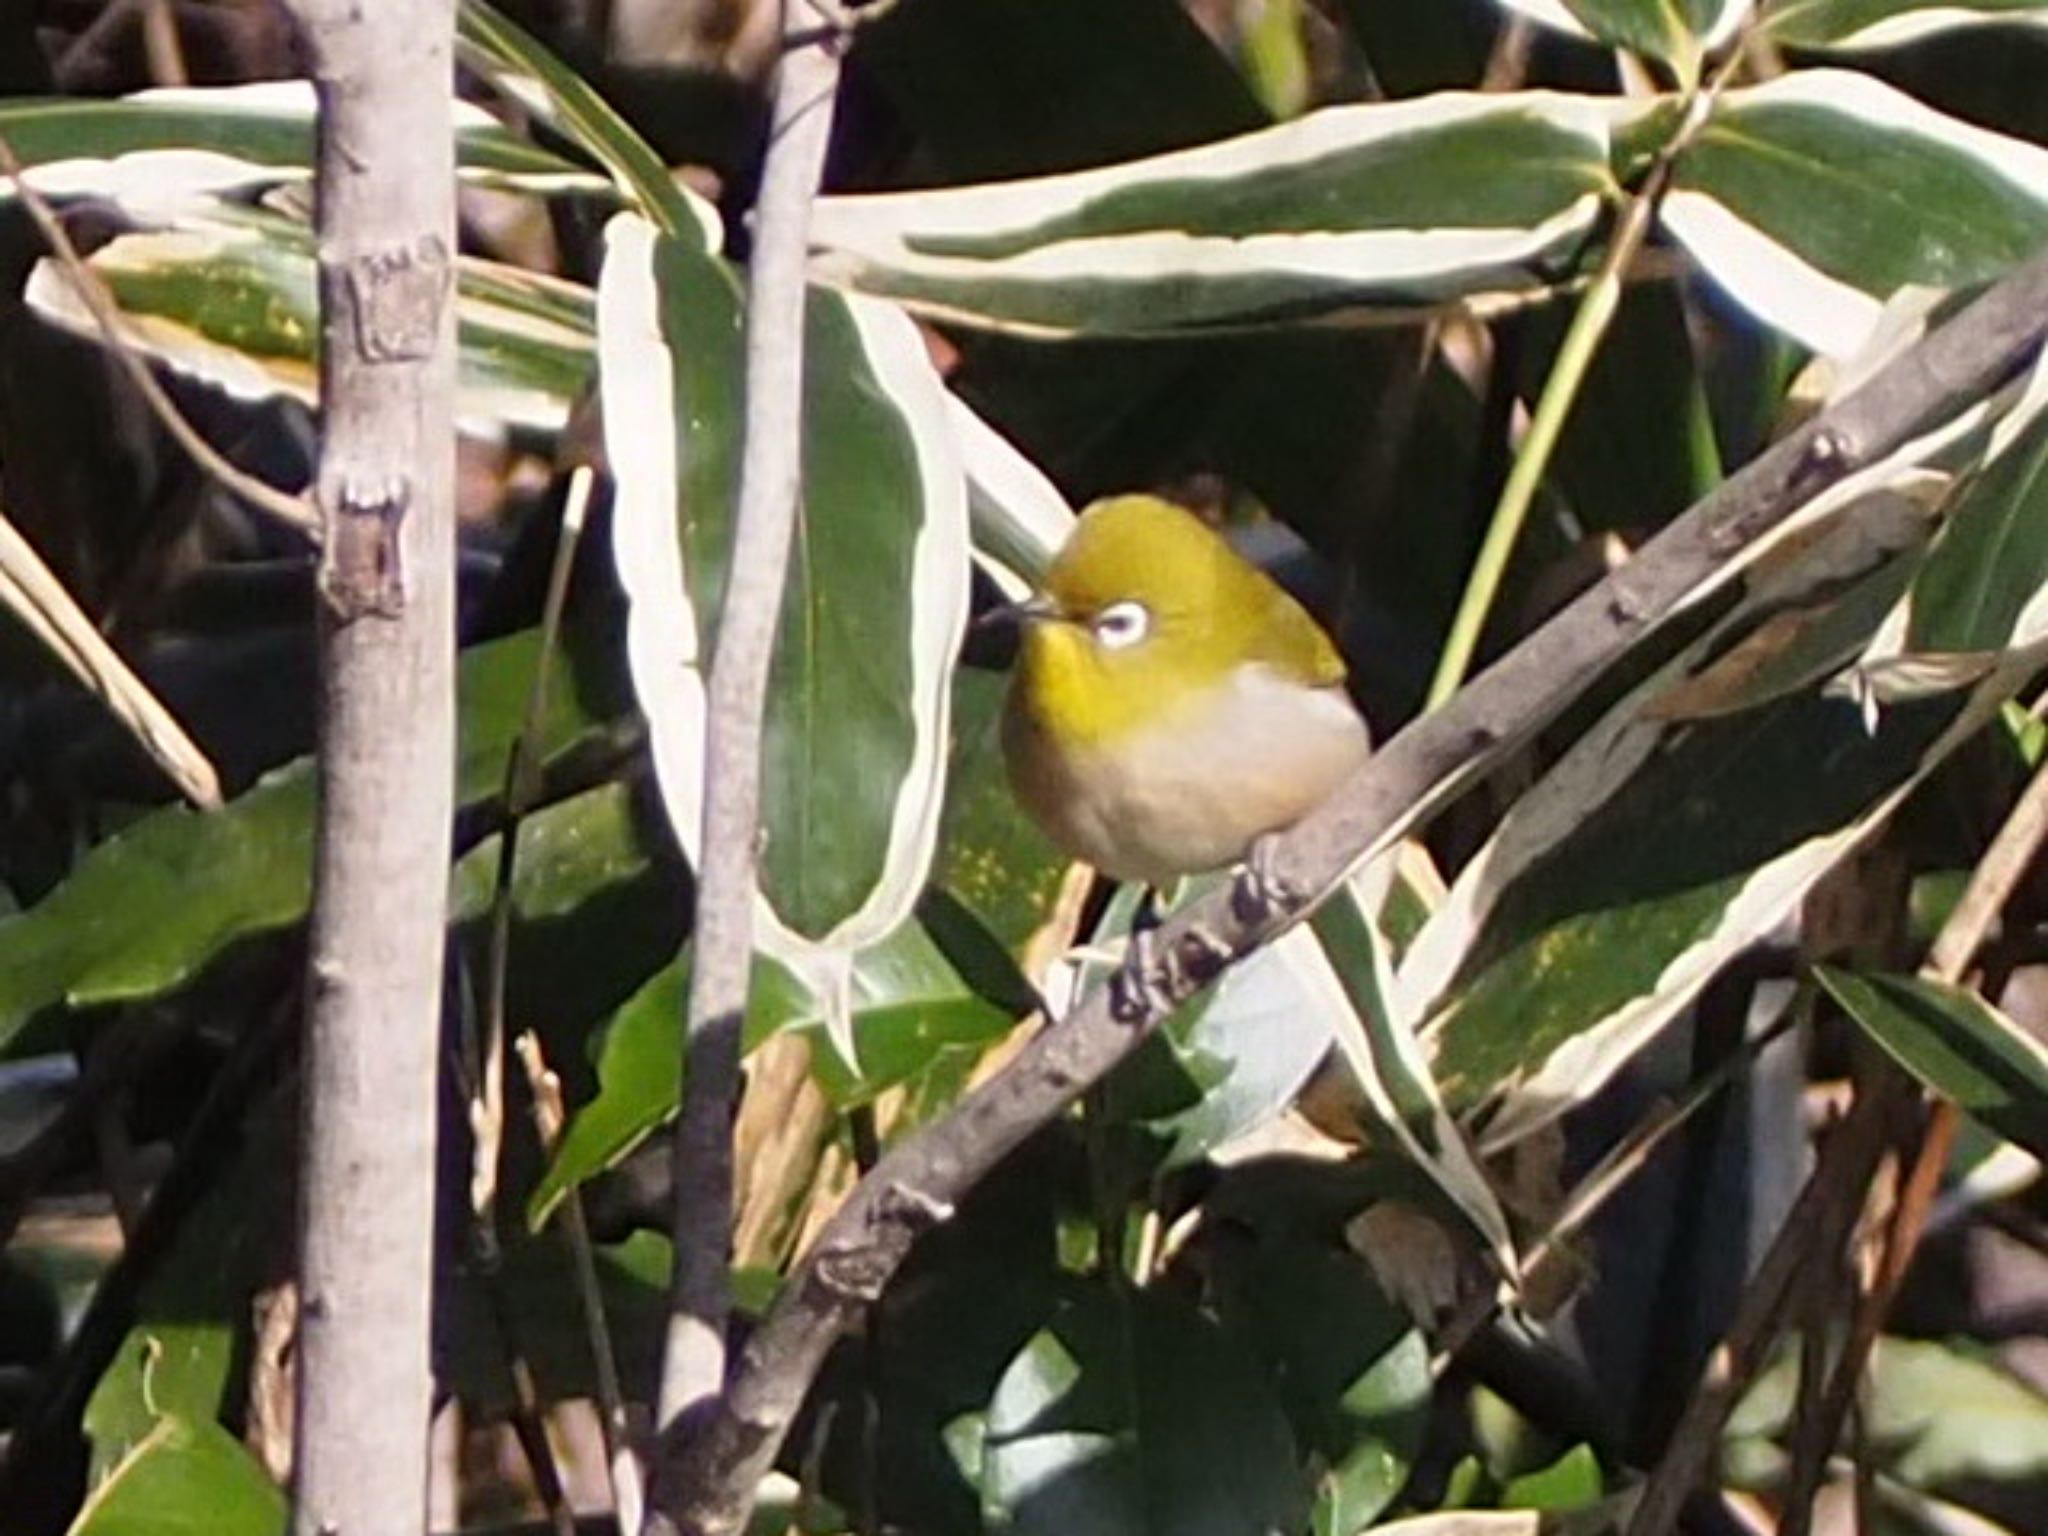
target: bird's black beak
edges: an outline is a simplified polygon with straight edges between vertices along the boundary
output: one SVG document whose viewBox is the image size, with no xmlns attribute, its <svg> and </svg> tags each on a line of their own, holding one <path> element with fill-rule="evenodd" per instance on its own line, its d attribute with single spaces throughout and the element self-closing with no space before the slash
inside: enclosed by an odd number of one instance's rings
<svg viewBox="0 0 2048 1536">
<path fill-rule="evenodd" d="M 974 619 L 971 627 L 977 633 L 1001 632 L 1021 629 L 1031 623 L 1058 617 L 1058 609 L 1051 599 L 1041 595 L 1035 595 L 1025 600 L 1000 604 L 985 611 Z"/>
</svg>

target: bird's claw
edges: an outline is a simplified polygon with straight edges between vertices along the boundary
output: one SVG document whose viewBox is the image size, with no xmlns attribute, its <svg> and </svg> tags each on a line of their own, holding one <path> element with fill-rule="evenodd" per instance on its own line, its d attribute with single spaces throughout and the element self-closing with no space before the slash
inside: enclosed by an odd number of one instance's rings
<svg viewBox="0 0 2048 1536">
<path fill-rule="evenodd" d="M 1269 832 L 1258 837 L 1249 848 L 1244 863 L 1233 878 L 1231 897 L 1232 911 L 1247 926 L 1259 925 L 1294 911 L 1304 904 L 1306 894 L 1284 870 L 1280 856 L 1281 840 L 1279 834 Z"/>
<path fill-rule="evenodd" d="M 1122 962 L 1110 979 L 1110 1000 L 1112 1016 L 1122 1023 L 1133 1024 L 1169 1013 L 1176 1002 L 1174 950 L 1160 945 L 1156 922 L 1149 926 L 1135 926 L 1130 934 Z"/>
</svg>

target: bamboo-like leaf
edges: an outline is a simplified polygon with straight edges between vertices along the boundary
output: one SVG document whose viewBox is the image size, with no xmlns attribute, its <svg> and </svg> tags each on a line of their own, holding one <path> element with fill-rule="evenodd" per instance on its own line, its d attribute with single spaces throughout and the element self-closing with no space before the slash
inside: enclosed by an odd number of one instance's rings
<svg viewBox="0 0 2048 1536">
<path fill-rule="evenodd" d="M 2048 1046 L 1973 991 L 1920 977 L 1858 973 L 1820 966 L 1815 974 L 1842 1007 L 1884 1050 L 1931 1090 L 1949 1099 L 1996 1132 L 2040 1157 L 2048 1157 Z"/>
<path fill-rule="evenodd" d="M 138 351 L 247 400 L 286 396 L 312 404 L 318 387 L 318 296 L 312 232 L 291 220 L 222 203 L 185 213 L 162 228 L 118 237 L 93 253 L 89 262 L 124 313 L 124 336 Z M 595 363 L 594 296 L 586 286 L 465 255 L 457 260 L 458 410 L 464 430 L 483 433 L 511 425 L 557 431 L 588 384 Z M 47 257 L 34 268 L 23 297 L 39 315 L 95 342 L 102 333 L 60 266 Z"/>
<path fill-rule="evenodd" d="M 1527 288 L 1538 265 L 1559 260 L 1586 234 L 1609 192 L 1607 118 L 1593 99 L 1535 92 L 1511 96 L 1445 94 L 1413 101 L 1333 108 L 1238 138 L 1094 170 L 972 187 L 822 199 L 811 227 L 819 277 L 970 324 L 1045 334 L 1146 334 L 1309 317 L 1356 306 L 1412 306 L 1430 301 Z"/>
<path fill-rule="evenodd" d="M 0 100 L 0 134 L 17 154 L 32 185 L 47 197 L 102 196 L 138 213 L 184 206 L 196 197 L 311 178 L 315 100 L 310 81 L 273 81 L 247 85 L 149 90 L 114 100 L 27 97 Z M 509 133 L 484 111 L 451 97 L 460 174 L 473 182 L 538 191 L 587 191 L 603 188 L 602 179 Z M 16 195 L 8 184 L 0 187 L 0 202 Z"/>
<path fill-rule="evenodd" d="M 1784 551 L 1777 564 L 1751 567 L 1747 598 L 1698 641 L 1620 702 L 1516 805 L 1405 959 L 1395 994 L 1399 1016 L 1427 1015 L 1437 1079 L 1455 1107 L 1505 1095 L 1485 1134 L 1487 1146 L 1500 1146 L 1586 1098 L 1670 1019 L 1728 958 L 1779 919 L 1820 876 L 1848 853 L 1907 791 L 1996 710 L 2033 668 L 2026 651 L 1993 656 L 1973 687 L 1898 703 L 1868 719 L 1857 701 L 1810 681 L 1884 616 L 1884 599 L 1923 558 L 1917 545 L 1864 547 L 1861 518 Z M 1780 683 L 1701 718 L 1673 720 L 1669 702 L 1680 680 L 1705 675 L 1801 591 L 1829 594 L 1814 632 L 1802 639 L 1813 657 L 1785 662 Z M 1993 431 L 1978 411 L 1931 440 L 1983 454 Z M 1842 561 L 1860 550 L 1871 567 L 1858 577 Z"/>
<path fill-rule="evenodd" d="M 1772 0 L 1764 14 L 1770 35 L 1779 42 L 1799 47 L 1845 51 L 1879 50 L 1902 46 L 1950 31 L 1990 26 L 2048 28 L 2048 4 L 2041 0 Z"/>
<path fill-rule="evenodd" d="M 1720 285 L 1752 312 L 1817 351 L 1844 358 L 1856 352 L 1870 335 L 1886 300 L 1905 285 L 1953 287 L 1992 280 L 2048 242 L 2048 150 L 1944 115 L 1870 76 L 1815 68 L 1724 95 L 1698 139 L 1680 159 L 1672 189 L 1661 208 L 1663 222 Z"/>
<path fill-rule="evenodd" d="M 1487 1244 L 1504 1273 L 1513 1276 L 1518 1268 L 1514 1242 L 1504 1212 L 1465 1134 L 1448 1113 L 1425 1055 L 1408 1022 L 1395 1012 L 1392 962 L 1373 915 L 1370 873 L 1361 873 L 1317 909 L 1310 926 L 1324 974 L 1339 992 L 1328 1004 L 1335 1023 L 1337 1049 L 1362 1091 L 1376 1121 L 1445 1194 Z"/>
<path fill-rule="evenodd" d="M 913 326 L 890 306 L 818 292 L 809 305 L 803 507 L 770 690 L 764 751 L 761 945 L 827 1000 L 827 1016 L 850 1026 L 854 956 L 889 935 L 908 916 L 929 871 L 943 798 L 951 668 L 967 615 L 967 490 L 951 437 L 948 401 Z M 730 533 L 739 426 L 739 300 L 736 280 L 722 264 L 627 213 L 610 224 L 598 306 L 607 442 L 616 478 L 615 555 L 630 604 L 629 655 L 671 824 L 692 859 L 700 832 L 704 686 L 700 637 L 714 629 Z"/>
<path fill-rule="evenodd" d="M 1728 41 L 1753 8 L 1755 0 L 1499 0 L 1503 6 L 1567 34 L 1683 65 L 1688 73 L 1695 71 L 1700 53 Z"/>
</svg>

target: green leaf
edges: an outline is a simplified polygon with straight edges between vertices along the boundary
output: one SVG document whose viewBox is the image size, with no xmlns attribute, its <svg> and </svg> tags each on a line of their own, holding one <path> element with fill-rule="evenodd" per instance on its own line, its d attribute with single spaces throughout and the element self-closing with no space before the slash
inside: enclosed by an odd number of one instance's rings
<svg viewBox="0 0 2048 1536">
<path fill-rule="evenodd" d="M 1316 1536 L 1351 1536 L 1369 1526 L 1400 1494 L 1425 1439 L 1432 1389 L 1428 1344 L 1404 1311 L 1381 1294 L 1359 1257 L 1323 1245 L 1298 1241 L 1263 1242 L 1248 1256 L 1232 1246 L 1218 1249 L 1225 1326 L 1254 1345 L 1265 1360 L 1298 1443 L 1312 1456 L 1315 1496 L 1311 1527 Z"/>
<path fill-rule="evenodd" d="M 1938 541 L 1913 584 L 1905 646 L 1907 654 L 1993 652 L 2029 645 L 2048 632 L 2048 500 L 2048 412 L 2043 412 L 1996 444 L 1987 464 L 1968 478 L 1950 503 Z M 2001 428 L 2019 426 L 2017 413 Z"/>
<path fill-rule="evenodd" d="M 1855 51 L 1898 47 L 1953 30 L 1993 26 L 2048 27 L 2048 4 L 2041 0 L 1775 0 L 1766 8 L 1766 24 L 1773 39 L 1797 47 Z"/>
<path fill-rule="evenodd" d="M 305 759 L 271 773 L 218 812 L 202 814 L 175 807 L 152 813 L 92 849 L 67 879 L 32 909 L 0 920 L 0 1051 L 21 1052 L 49 1042 L 21 1038 L 27 1022 L 54 1005 L 85 1006 L 157 996 L 189 981 L 212 958 L 238 939 L 287 926 L 303 918 L 310 895 L 313 764 Z M 538 650 L 538 632 L 527 632 L 470 649 L 461 656 L 457 803 L 474 805 L 499 791 L 511 742 L 523 723 L 526 696 Z M 605 720 L 605 705 L 579 691 L 563 667 L 539 739 L 543 757 L 552 760 L 588 738 Z"/>
<path fill-rule="evenodd" d="M 1542 855 L 1494 886 L 1482 857 L 1459 883 L 1490 908 L 1432 1023 L 1439 1081 L 1453 1104 L 1467 1104 L 1513 1084 L 1512 1110 L 1488 1125 L 1486 1145 L 1498 1145 L 1586 1099 L 1729 959 L 1779 919 L 1820 874 L 1847 855 L 1902 794 L 1996 707 L 1989 693 L 1921 700 L 1887 709 L 1871 734 L 1854 703 L 1808 691 L 1728 718 L 1691 722 L 1668 734 L 1645 728 L 1617 755 L 1636 770 L 1602 798 L 1564 796 L 1578 764 L 1559 764 L 1549 793 L 1531 792 L 1500 834 L 1517 842 L 1534 830 L 1516 823 L 1522 813 L 1553 827 Z"/>
<path fill-rule="evenodd" d="M 1529 265 L 1568 251 L 1588 230 L 1609 190 L 1606 122 L 1591 100 L 1532 93 L 1521 96 L 1444 96 L 1417 101 L 1331 108 L 1239 138 L 1090 171 L 963 188 L 822 199 L 811 227 L 819 277 L 969 323 L 1030 333 L 1144 335 L 1302 317 L 1358 305 L 1404 304 L 1527 286 Z"/>
<path fill-rule="evenodd" d="M 163 227 L 115 238 L 88 259 L 127 319 L 122 332 L 133 346 L 181 372 L 205 380 L 246 401 L 283 396 L 313 404 L 318 388 L 318 306 L 313 233 L 300 223 L 221 202 L 201 213 L 185 212 Z M 464 255 L 457 260 L 458 412 L 465 430 L 483 432 L 506 423 L 544 431 L 558 430 L 588 385 L 595 363 L 594 295 L 581 285 Z M 59 268 L 46 258 L 32 272 L 23 297 L 37 314 L 97 343 L 103 333 Z"/>
<path fill-rule="evenodd" d="M 92 1479 L 95 1484 L 152 1435 L 166 1413 L 193 1424 L 211 1422 L 226 1409 L 238 1343 L 249 1323 L 249 1304 L 290 1218 L 291 1116 L 272 1114 L 258 1119 L 240 1159 L 183 1222 L 168 1253 L 152 1271 L 134 1306 L 134 1320 L 85 1405 L 82 1425 L 92 1445 Z"/>
<path fill-rule="evenodd" d="M 947 398 L 914 327 L 891 307 L 814 291 L 808 306 L 803 502 L 769 690 L 763 750 L 760 944 L 827 1001 L 827 1017 L 841 1033 L 853 955 L 881 940 L 908 917 L 929 872 L 943 799 L 952 667 L 967 615 L 968 550 L 965 482 L 951 439 Z M 617 483 L 614 550 L 630 604 L 628 647 L 636 689 L 648 721 L 664 801 L 681 847 L 693 855 L 700 828 L 705 685 L 698 661 L 715 626 L 730 541 L 739 428 L 739 293 L 731 271 L 628 214 L 610 224 L 600 292 L 600 345 L 607 439 Z"/>
<path fill-rule="evenodd" d="M 1336 1046 L 1375 1121 L 1446 1196 L 1490 1249 L 1504 1271 L 1513 1274 L 1516 1264 L 1513 1238 L 1498 1199 L 1465 1134 L 1449 1114 L 1426 1056 L 1395 1001 L 1390 957 L 1369 910 L 1378 906 L 1361 874 L 1318 908 L 1309 928 L 1346 1006 L 1336 1010 Z"/>
<path fill-rule="evenodd" d="M 285 1497 L 246 1449 L 219 1425 L 166 1415 L 151 1430 L 89 1495 L 68 1536 L 276 1536 L 285 1531 L 288 1511 Z"/>
<path fill-rule="evenodd" d="M 1663 222 L 1722 287 L 1757 316 L 1824 354 L 1852 357 L 1869 338 L 1884 303 L 1904 284 L 1947 288 L 1990 281 L 2048 241 L 2048 150 L 1947 117 L 1868 75 L 1814 68 L 1724 95 L 1699 138 L 1679 162 L 1672 189 L 1660 209 Z"/>
<path fill-rule="evenodd" d="M 1265 1536 L 1296 1529 L 1306 1509 L 1291 1434 L 1257 1367 L 1230 1335 L 1168 1292 L 1089 1290 L 1059 1313 L 1013 1360 L 987 1409 L 983 1496 L 1004 1529 L 1018 1536 Z"/>
<path fill-rule="evenodd" d="M 1548 1466 L 1512 1479 L 1502 1490 L 1499 1502 L 1503 1508 L 1554 1511 L 1577 1509 L 1597 1502 L 1604 1493 L 1604 1481 L 1598 1457 L 1589 1445 L 1579 1444 Z"/>
<path fill-rule="evenodd" d="M 911 922 L 854 959 L 851 978 L 851 1017 L 861 1070 L 857 1075 L 831 1052 L 813 1052 L 813 1072 L 829 1097 L 842 1106 L 861 1103 L 957 1054 L 977 1054 L 1011 1027 L 1012 1012 L 983 999 L 951 964 L 920 923 Z M 598 1093 L 575 1111 L 543 1179 L 528 1202 L 528 1221 L 536 1228 L 546 1221 L 562 1194 L 615 1164 L 677 1111 L 681 1081 L 680 1037 L 688 975 L 686 954 L 650 978 L 605 1024 L 597 1048 Z M 783 1029 L 826 1030 L 826 1004 L 771 957 L 755 956 L 744 1035 L 749 1050 Z"/>
<path fill-rule="evenodd" d="M 148 90 L 115 100 L 22 97 L 0 100 L 0 132 L 27 170 L 30 182 L 47 196 L 99 195 L 140 211 L 170 206 L 195 193 L 219 193 L 311 178 L 315 100 L 311 82 L 291 80 L 223 87 Z M 485 112 L 451 97 L 459 168 L 469 180 L 539 190 L 588 190 L 601 183 L 575 165 L 510 134 Z M 15 196 L 10 184 L 0 202 Z"/>
<path fill-rule="evenodd" d="M 2040 1156 L 2048 1156 L 2048 1050 L 2030 1032 L 1971 991 L 1925 978 L 1852 972 L 1818 966 L 1815 973 L 1836 1001 L 1906 1070 L 1933 1091 L 1947 1098 L 1995 1131 Z"/>
</svg>

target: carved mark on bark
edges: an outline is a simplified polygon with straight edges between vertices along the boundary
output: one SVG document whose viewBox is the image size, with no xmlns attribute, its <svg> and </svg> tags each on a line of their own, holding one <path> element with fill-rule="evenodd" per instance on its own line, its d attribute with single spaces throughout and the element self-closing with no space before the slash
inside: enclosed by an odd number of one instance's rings
<svg viewBox="0 0 2048 1536">
<path fill-rule="evenodd" d="M 358 256 L 347 263 L 343 285 L 361 357 L 373 363 L 417 360 L 429 354 L 435 340 L 453 276 L 449 248 L 439 236 L 428 235 L 411 248 L 399 247 Z"/>
<path fill-rule="evenodd" d="M 401 529 L 414 489 L 409 479 L 401 474 L 384 479 L 342 478 L 337 494 L 330 500 L 328 522 L 319 571 L 319 588 L 336 621 L 345 624 L 366 616 L 396 618 L 405 607 L 405 576 L 401 552 Z"/>
</svg>

